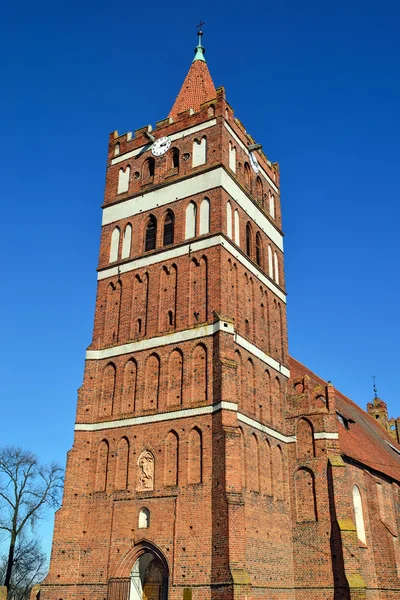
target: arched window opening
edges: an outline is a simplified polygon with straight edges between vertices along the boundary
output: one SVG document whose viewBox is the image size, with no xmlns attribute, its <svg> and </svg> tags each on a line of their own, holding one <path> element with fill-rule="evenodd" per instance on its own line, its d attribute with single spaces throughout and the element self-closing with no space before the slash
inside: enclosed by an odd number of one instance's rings
<svg viewBox="0 0 400 600">
<path fill-rule="evenodd" d="M 192 168 L 206 163 L 207 140 L 205 136 L 201 140 L 195 139 L 193 143 L 192 154 Z"/>
<path fill-rule="evenodd" d="M 123 437 L 120 442 L 118 447 L 117 456 L 117 463 L 115 485 L 115 489 L 121 490 L 127 489 L 128 485 L 129 459 L 129 442 L 126 437 Z"/>
<path fill-rule="evenodd" d="M 250 257 L 252 257 L 252 232 L 251 227 L 249 223 L 247 223 L 246 226 L 246 254 Z"/>
<path fill-rule="evenodd" d="M 157 224 L 156 218 L 154 216 L 150 216 L 146 229 L 145 240 L 145 251 L 154 250 L 156 246 L 156 242 Z"/>
<path fill-rule="evenodd" d="M 227 230 L 227 236 L 232 239 L 232 207 L 230 201 L 228 201 L 226 207 Z"/>
<path fill-rule="evenodd" d="M 196 221 L 197 207 L 194 202 L 190 202 L 186 209 L 186 224 L 185 239 L 192 238 L 190 237 L 195 237 L 196 233 Z"/>
<path fill-rule="evenodd" d="M 268 245 L 268 274 L 271 279 L 273 279 L 273 259 L 272 250 L 270 245 Z"/>
<path fill-rule="evenodd" d="M 177 148 L 172 148 L 169 155 L 170 161 L 170 169 L 174 169 L 179 170 L 179 160 L 180 156 L 179 149 Z"/>
<path fill-rule="evenodd" d="M 107 440 L 102 440 L 98 448 L 96 472 L 95 491 L 106 491 L 108 472 L 108 468 L 109 446 Z"/>
<path fill-rule="evenodd" d="M 269 208 L 270 214 L 272 218 L 275 218 L 275 200 L 273 195 L 270 195 L 269 202 Z"/>
<path fill-rule="evenodd" d="M 189 465 L 188 479 L 189 483 L 193 484 L 198 483 L 202 483 L 202 435 L 200 430 L 196 427 L 190 432 L 189 438 Z"/>
<path fill-rule="evenodd" d="M 237 209 L 235 209 L 234 218 L 234 240 L 237 245 L 240 246 L 240 229 L 239 214 Z"/>
<path fill-rule="evenodd" d="M 234 172 L 236 172 L 236 149 L 230 141 L 229 143 L 229 168 Z"/>
<path fill-rule="evenodd" d="M 308 419 L 302 418 L 297 422 L 296 449 L 298 458 L 311 458 L 315 457 L 314 431 L 313 427 L 311 423 Z"/>
<path fill-rule="evenodd" d="M 256 198 L 258 201 L 262 201 L 263 195 L 263 187 L 262 182 L 260 177 L 258 176 L 256 180 Z"/>
<path fill-rule="evenodd" d="M 163 241 L 163 245 L 165 246 L 170 245 L 174 243 L 174 214 L 170 211 L 169 211 L 166 216 L 164 222 Z"/>
<path fill-rule="evenodd" d="M 366 537 L 364 520 L 361 495 L 358 487 L 354 484 L 353 491 L 353 503 L 355 515 L 356 527 L 358 539 L 363 543 L 366 544 Z"/>
<path fill-rule="evenodd" d="M 210 116 L 211 117 L 215 115 L 215 109 L 214 105 L 210 105 L 208 109 L 208 116 Z"/>
<path fill-rule="evenodd" d="M 118 141 L 117 144 L 115 146 L 114 151 L 114 155 L 116 156 L 120 154 L 120 144 Z"/>
<path fill-rule="evenodd" d="M 143 179 L 145 180 L 150 179 L 154 177 L 155 167 L 155 159 L 152 157 L 148 157 L 150 158 L 147 158 L 143 165 Z"/>
<path fill-rule="evenodd" d="M 123 234 L 122 247 L 122 252 L 121 257 L 122 259 L 127 258 L 129 257 L 131 248 L 132 228 L 130 224 L 128 223 L 125 229 Z"/>
<path fill-rule="evenodd" d="M 297 522 L 314 521 L 318 520 L 317 519 L 315 484 L 315 480 L 313 472 L 309 469 L 305 468 L 299 468 L 295 474 L 295 492 L 296 504 Z"/>
<path fill-rule="evenodd" d="M 258 266 L 262 266 L 262 244 L 261 237 L 260 233 L 257 233 L 256 238 L 256 262 Z"/>
<path fill-rule="evenodd" d="M 119 247 L 120 235 L 120 230 L 117 226 L 112 232 L 110 250 L 110 255 L 109 262 L 114 262 L 119 259 L 118 258 Z"/>
<path fill-rule="evenodd" d="M 183 356 L 180 350 L 175 349 L 170 356 L 169 365 L 169 380 L 167 400 L 168 406 L 180 405 L 182 402 L 182 394 L 183 372 Z"/>
<path fill-rule="evenodd" d="M 118 188 L 117 192 L 118 194 L 122 193 L 127 192 L 129 188 L 130 172 L 130 166 L 128 165 L 125 170 L 122 168 L 120 168 L 119 173 L 118 184 Z"/>
<path fill-rule="evenodd" d="M 172 430 L 168 433 L 165 446 L 165 486 L 173 486 L 178 485 L 178 478 L 179 456 L 179 438 L 176 432 Z"/>
<path fill-rule="evenodd" d="M 148 528 L 150 525 L 150 511 L 146 508 L 145 507 L 140 510 L 138 518 L 138 528 L 141 529 Z"/>
<path fill-rule="evenodd" d="M 249 188 L 250 186 L 250 175 L 251 177 L 250 167 L 248 163 L 246 162 L 244 165 L 244 177 L 245 183 Z"/>
<path fill-rule="evenodd" d="M 137 332 L 139 335 L 142 331 L 142 319 L 138 318 L 137 321 Z"/>
<path fill-rule="evenodd" d="M 210 224 L 210 202 L 208 198 L 204 198 L 200 206 L 200 226 L 199 235 L 203 235 L 209 232 Z"/>
<path fill-rule="evenodd" d="M 168 599 L 168 570 L 167 566 L 162 559 L 153 552 L 145 547 L 145 551 L 141 553 L 134 565 L 129 578 L 125 579 L 128 583 L 130 579 L 130 589 L 124 588 L 124 591 L 121 590 L 121 584 L 125 580 L 111 579 L 109 583 L 109 588 L 108 597 L 113 599 L 122 598 L 128 598 L 131 600 L 141 600 L 145 598 L 152 599 Z"/>
<path fill-rule="evenodd" d="M 168 325 L 169 327 L 173 327 L 174 326 L 174 322 L 173 313 L 170 309 L 170 311 L 168 311 Z"/>
<path fill-rule="evenodd" d="M 278 257 L 276 251 L 274 253 L 274 267 L 275 277 L 274 277 L 277 284 L 279 284 L 279 268 Z"/>
</svg>

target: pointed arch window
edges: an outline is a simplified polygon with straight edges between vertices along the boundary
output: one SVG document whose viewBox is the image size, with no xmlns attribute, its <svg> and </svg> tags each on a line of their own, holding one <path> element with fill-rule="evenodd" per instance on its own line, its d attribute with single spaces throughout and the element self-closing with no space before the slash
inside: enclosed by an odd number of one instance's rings
<svg viewBox="0 0 400 600">
<path fill-rule="evenodd" d="M 252 234 L 251 227 L 249 223 L 247 223 L 246 226 L 246 253 L 250 258 L 252 255 Z"/>
<path fill-rule="evenodd" d="M 179 149 L 175 147 L 171 149 L 170 154 L 170 169 L 179 170 L 180 155 L 179 150 Z"/>
<path fill-rule="evenodd" d="M 257 232 L 256 239 L 256 261 L 257 265 L 261 267 L 262 265 L 262 245 L 261 236 L 259 232 Z"/>
<path fill-rule="evenodd" d="M 260 177 L 258 175 L 256 182 L 256 193 L 257 199 L 258 201 L 262 201 L 263 197 L 263 187 L 262 182 Z"/>
<path fill-rule="evenodd" d="M 197 207 L 194 202 L 190 202 L 186 209 L 186 226 L 185 239 L 192 238 L 190 237 L 195 237 L 196 233 L 196 223 Z"/>
<path fill-rule="evenodd" d="M 121 257 L 122 259 L 127 258 L 129 257 L 131 248 L 132 228 L 130 224 L 128 223 L 125 229 L 123 234 L 122 247 L 122 252 Z"/>
<path fill-rule="evenodd" d="M 154 177 L 155 167 L 155 159 L 152 157 L 148 157 L 150 158 L 147 158 L 143 165 L 143 178 L 144 180 L 149 179 Z"/>
<path fill-rule="evenodd" d="M 250 167 L 248 163 L 246 162 L 244 165 L 244 176 L 245 184 L 248 186 L 250 186 L 250 175 L 251 175 L 250 171 Z"/>
<path fill-rule="evenodd" d="M 270 195 L 269 202 L 269 208 L 270 214 L 272 218 L 275 218 L 275 200 L 273 195 Z"/>
<path fill-rule="evenodd" d="M 174 214 L 172 211 L 168 211 L 164 221 L 163 238 L 163 246 L 170 245 L 174 243 Z"/>
<path fill-rule="evenodd" d="M 145 251 L 155 250 L 156 245 L 157 220 L 154 216 L 150 216 L 146 229 L 145 238 Z"/>
<path fill-rule="evenodd" d="M 119 259 L 118 258 L 119 249 L 120 233 L 120 229 L 117 227 L 113 230 L 111 238 L 110 253 L 109 262 L 114 262 Z"/>
<path fill-rule="evenodd" d="M 358 539 L 363 543 L 366 544 L 366 537 L 364 520 L 361 495 L 358 487 L 354 484 L 353 491 L 353 503 L 355 515 L 356 527 Z"/>
<path fill-rule="evenodd" d="M 277 284 L 279 284 L 279 269 L 278 256 L 275 250 L 274 252 L 274 267 L 275 277 L 274 277 Z"/>
<path fill-rule="evenodd" d="M 209 232 L 210 212 L 210 202 L 208 198 L 204 198 L 200 206 L 200 228 L 199 233 L 200 235 L 205 234 Z"/>
</svg>

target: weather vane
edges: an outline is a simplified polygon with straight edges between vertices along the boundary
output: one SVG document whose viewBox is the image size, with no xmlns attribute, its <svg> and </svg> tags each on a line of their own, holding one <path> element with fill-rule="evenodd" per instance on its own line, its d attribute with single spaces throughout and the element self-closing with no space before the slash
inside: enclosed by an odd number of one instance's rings
<svg viewBox="0 0 400 600">
<path fill-rule="evenodd" d="M 201 28 L 205 23 L 205 22 L 200 21 L 199 25 L 195 26 L 197 27 L 195 28 L 200 30 Z M 199 32 L 200 34 L 200 31 Z"/>
<path fill-rule="evenodd" d="M 377 393 L 376 380 L 376 376 L 374 376 L 376 375 L 372 376 L 372 378 L 374 381 L 373 389 L 374 393 L 374 397 L 377 398 Z"/>
</svg>

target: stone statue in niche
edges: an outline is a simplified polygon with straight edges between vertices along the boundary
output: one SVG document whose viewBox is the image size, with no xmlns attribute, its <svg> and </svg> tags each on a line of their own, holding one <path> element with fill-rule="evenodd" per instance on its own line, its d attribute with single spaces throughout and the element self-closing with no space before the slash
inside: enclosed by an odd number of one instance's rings
<svg viewBox="0 0 400 600">
<path fill-rule="evenodd" d="M 138 459 L 138 470 L 137 491 L 150 491 L 154 489 L 154 458 L 153 454 L 149 451 L 145 449 L 140 455 Z"/>
</svg>

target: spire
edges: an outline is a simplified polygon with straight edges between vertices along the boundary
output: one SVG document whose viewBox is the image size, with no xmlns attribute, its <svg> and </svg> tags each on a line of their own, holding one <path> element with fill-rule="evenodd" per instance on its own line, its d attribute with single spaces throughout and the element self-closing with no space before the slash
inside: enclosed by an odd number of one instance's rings
<svg viewBox="0 0 400 600">
<path fill-rule="evenodd" d="M 198 44 L 196 48 L 195 49 L 195 55 L 192 62 L 194 62 L 198 60 L 205 62 L 206 62 L 204 57 L 205 51 L 204 47 L 203 47 L 201 42 L 202 40 L 203 33 L 200 28 L 198 32 Z M 200 26 L 204 24 L 202 21 L 198 27 L 202 27 Z"/>
<path fill-rule="evenodd" d="M 204 56 L 205 50 L 202 44 L 203 31 L 198 31 L 198 44 L 195 50 L 195 55 L 180 91 L 170 112 L 169 117 L 176 119 L 179 113 L 192 108 L 196 113 L 200 108 L 201 104 L 216 98 L 216 90 L 207 66 Z M 204 24 L 200 23 L 199 27 Z"/>
</svg>

